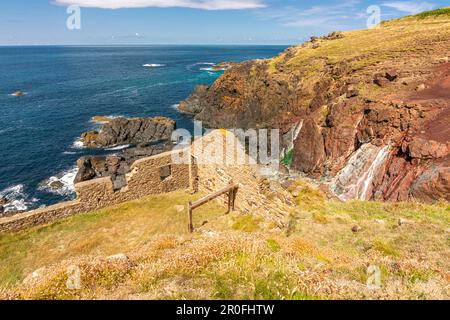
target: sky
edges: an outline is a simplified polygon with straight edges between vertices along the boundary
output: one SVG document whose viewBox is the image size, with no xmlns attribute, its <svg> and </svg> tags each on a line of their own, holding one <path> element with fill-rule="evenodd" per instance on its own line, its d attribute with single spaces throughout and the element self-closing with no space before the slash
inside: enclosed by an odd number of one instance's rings
<svg viewBox="0 0 450 320">
<path fill-rule="evenodd" d="M 367 9 L 374 5 L 379 7 L 382 21 L 450 5 L 449 0 L 402 1 L 390 0 L 318 0 L 314 1 L 298 0 L 0 0 L 0 45 L 88 45 L 143 44 L 261 44 L 287 45 L 299 43 L 314 35 L 320 35 L 337 30 L 345 30 L 366 28 L 368 19 L 373 12 L 368 13 Z"/>
</svg>

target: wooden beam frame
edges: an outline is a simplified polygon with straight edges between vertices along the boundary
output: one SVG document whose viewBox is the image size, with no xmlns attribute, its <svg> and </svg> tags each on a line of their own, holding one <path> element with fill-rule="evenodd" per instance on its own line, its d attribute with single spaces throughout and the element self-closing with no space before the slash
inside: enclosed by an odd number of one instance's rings
<svg viewBox="0 0 450 320">
<path fill-rule="evenodd" d="M 227 202 L 228 208 L 227 215 L 231 211 L 235 211 L 236 207 L 236 200 L 237 192 L 239 188 L 239 184 L 234 184 L 232 180 L 231 180 L 228 186 L 215 192 L 210 195 L 200 199 L 197 201 L 188 203 L 188 228 L 190 233 L 194 233 L 193 218 L 193 210 L 223 195 L 227 194 Z"/>
</svg>

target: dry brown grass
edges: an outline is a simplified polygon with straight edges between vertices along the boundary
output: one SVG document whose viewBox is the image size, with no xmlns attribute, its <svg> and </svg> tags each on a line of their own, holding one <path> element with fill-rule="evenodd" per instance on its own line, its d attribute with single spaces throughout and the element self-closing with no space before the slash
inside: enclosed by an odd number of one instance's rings
<svg viewBox="0 0 450 320">
<path fill-rule="evenodd" d="M 38 227 L 11 235 L 0 235 L 0 285 L 6 286 L 15 284 L 31 272 L 44 266 L 75 257 L 84 255 L 103 256 L 113 255 L 119 252 L 129 253 L 148 245 L 153 236 L 163 234 L 182 236 L 187 235 L 187 211 L 177 212 L 175 205 L 186 205 L 192 197 L 185 191 L 158 196 L 152 196 L 139 200 L 89 213 L 77 215 L 50 226 Z M 211 219 L 224 214 L 225 209 L 213 202 L 197 210 L 194 217 L 194 224 L 198 226 Z M 159 243 L 164 246 L 168 244 Z"/>
<path fill-rule="evenodd" d="M 128 261 L 110 261 L 90 249 L 89 255 L 79 255 L 78 249 L 71 253 L 74 257 L 51 264 L 38 272 L 39 276 L 31 282 L 27 280 L 25 284 L 18 282 L 12 287 L 0 290 L 0 297 L 16 299 L 194 299 L 446 299 L 450 297 L 448 271 L 450 267 L 449 234 L 449 204 L 441 203 L 433 206 L 414 203 L 402 203 L 396 204 L 360 202 L 341 203 L 325 200 L 318 190 L 299 182 L 304 189 L 299 197 L 310 201 L 299 201 L 296 211 L 290 218 L 298 221 L 288 234 L 283 230 L 270 227 L 261 220 L 249 220 L 249 216 L 230 215 L 226 216 L 220 214 L 192 236 L 185 234 L 183 230 L 148 234 L 145 242 L 136 245 L 130 237 L 132 246 L 119 247 L 116 243 L 114 252 L 104 251 L 110 253 L 125 252 L 130 257 Z M 76 265 L 81 269 L 82 288 L 78 290 L 67 290 L 67 266 Z M 382 275 L 382 287 L 376 291 L 365 286 L 368 278 L 367 268 L 372 265 L 378 266 Z M 322 214 L 327 222 L 317 221 L 313 214 Z M 358 233 L 352 232 L 352 226 L 358 224 L 362 229 Z M 112 228 L 115 222 L 105 218 L 104 222 Z M 400 218 L 408 222 L 399 227 L 398 222 Z M 127 208 L 122 208 L 122 215 L 127 215 Z M 86 234 L 79 225 L 78 232 Z M 35 235 L 33 240 L 38 242 L 39 236 Z M 319 206 L 312 199 L 319 200 Z M 83 228 L 90 228 L 88 222 Z M 43 252 L 33 253 L 44 256 Z"/>
</svg>

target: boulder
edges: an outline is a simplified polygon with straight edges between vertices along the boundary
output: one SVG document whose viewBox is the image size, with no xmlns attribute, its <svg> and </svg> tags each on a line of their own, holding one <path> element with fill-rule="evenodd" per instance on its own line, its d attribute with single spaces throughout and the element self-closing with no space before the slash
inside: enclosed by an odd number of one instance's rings
<svg viewBox="0 0 450 320">
<path fill-rule="evenodd" d="M 120 154 L 104 156 L 88 156 L 80 158 L 77 162 L 78 172 L 74 182 L 77 183 L 103 177 L 111 177 L 113 184 L 115 190 L 119 190 L 126 185 L 126 175 L 130 170 L 132 163 L 139 159 L 156 155 L 168 151 L 172 150 L 172 144 L 169 140 L 163 142 L 154 144 L 142 145 L 122 150 Z"/>
<path fill-rule="evenodd" d="M 393 81 L 395 81 L 398 77 L 398 72 L 395 70 L 390 70 L 386 72 L 385 76 L 388 80 L 392 82 Z"/>
<path fill-rule="evenodd" d="M 48 184 L 48 187 L 53 190 L 58 190 L 64 187 L 64 185 L 61 181 L 57 180 L 55 181 L 53 181 Z"/>
<path fill-rule="evenodd" d="M 374 78 L 373 82 L 378 85 L 378 86 L 383 87 L 389 83 L 390 81 L 386 78 L 384 74 L 379 73 L 375 75 Z"/>
<path fill-rule="evenodd" d="M 328 35 L 323 37 L 324 40 L 334 40 L 341 39 L 345 37 L 343 33 L 341 32 L 335 31 L 328 34 Z"/>
<path fill-rule="evenodd" d="M 130 144 L 135 145 L 142 144 L 164 140 L 170 140 L 173 130 L 175 130 L 176 125 L 175 121 L 164 117 L 156 117 L 154 118 L 133 118 L 129 119 L 125 118 L 116 118 L 104 123 L 100 132 L 94 131 L 83 133 L 81 137 L 84 146 L 91 148 L 104 148 Z"/>
<path fill-rule="evenodd" d="M 75 178 L 74 182 L 75 184 L 81 182 L 90 180 L 96 177 L 96 173 L 92 166 L 91 159 L 88 157 L 82 157 L 84 158 L 80 158 L 77 162 L 78 172 Z"/>
</svg>

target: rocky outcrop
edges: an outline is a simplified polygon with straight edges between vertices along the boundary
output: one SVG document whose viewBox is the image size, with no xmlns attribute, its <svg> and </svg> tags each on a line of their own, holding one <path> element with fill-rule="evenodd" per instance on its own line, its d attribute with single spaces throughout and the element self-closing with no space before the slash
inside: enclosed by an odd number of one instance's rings
<svg viewBox="0 0 450 320">
<path fill-rule="evenodd" d="M 449 163 L 450 159 L 447 159 L 447 164 L 442 166 L 438 166 L 433 168 L 429 168 L 423 172 L 413 184 L 411 190 L 411 195 L 415 198 L 425 200 L 431 202 L 437 199 L 441 199 L 445 200 L 450 201 L 450 168 Z"/>
<path fill-rule="evenodd" d="M 228 70 L 237 64 L 234 62 L 222 62 L 213 66 L 212 69 L 216 71 L 224 71 Z"/>
<path fill-rule="evenodd" d="M 7 199 L 0 197 L 0 216 L 4 214 L 5 210 L 4 205 L 6 205 L 8 203 Z"/>
<path fill-rule="evenodd" d="M 205 98 L 208 90 L 208 86 L 204 85 L 200 85 L 195 88 L 195 89 L 194 93 L 184 101 L 181 102 L 178 107 L 179 111 L 183 113 L 191 115 L 195 115 L 199 113 L 203 110 L 202 102 Z"/>
<path fill-rule="evenodd" d="M 125 175 L 130 172 L 131 165 L 137 160 L 159 154 L 171 150 L 173 146 L 169 140 L 164 142 L 152 145 L 142 145 L 126 149 L 116 155 L 102 156 L 89 156 L 80 158 L 77 162 L 78 172 L 74 182 L 77 183 L 103 177 L 111 177 L 113 184 L 115 190 L 119 190 L 126 185 Z"/>
<path fill-rule="evenodd" d="M 88 156 L 80 158 L 77 162 L 78 171 L 74 182 L 77 183 L 103 177 L 111 177 L 115 191 L 127 185 L 125 176 L 130 170 L 132 164 L 137 160 L 159 154 L 172 149 L 171 135 L 175 127 L 175 121 L 167 118 L 159 117 L 154 118 L 135 118 L 131 119 L 119 118 L 107 118 L 107 121 L 102 121 L 103 126 L 100 132 L 94 131 L 84 133 L 82 137 L 84 145 L 91 148 L 112 147 L 119 145 L 124 145 L 127 147 L 117 152 L 113 155 L 101 156 Z"/>
<path fill-rule="evenodd" d="M 342 199 L 353 199 L 402 201 L 414 198 L 425 201 L 450 200 L 448 169 L 449 165 L 450 117 L 450 66 L 447 49 L 450 45 L 450 26 L 443 20 L 434 20 L 432 25 L 425 19 L 407 18 L 385 23 L 380 29 L 331 34 L 324 37 L 316 37 L 298 46 L 290 48 L 273 59 L 249 61 L 237 64 L 227 71 L 209 87 L 201 86 L 186 100 L 180 104 L 180 109 L 190 113 L 205 126 L 213 128 L 276 128 L 281 130 L 283 151 L 294 149 L 291 170 L 303 172 L 323 183 Z M 294 137 L 291 133 L 302 122 L 301 130 Z M 291 142 L 286 136 L 293 137 Z"/>
<path fill-rule="evenodd" d="M 154 118 L 134 118 L 130 119 L 122 118 L 116 118 L 104 123 L 103 127 L 100 132 L 94 131 L 83 133 L 81 137 L 84 146 L 91 148 L 101 148 L 112 147 L 120 145 L 137 145 L 166 140 L 170 140 L 172 132 L 175 128 L 175 121 L 164 117 L 156 117 Z"/>
</svg>

